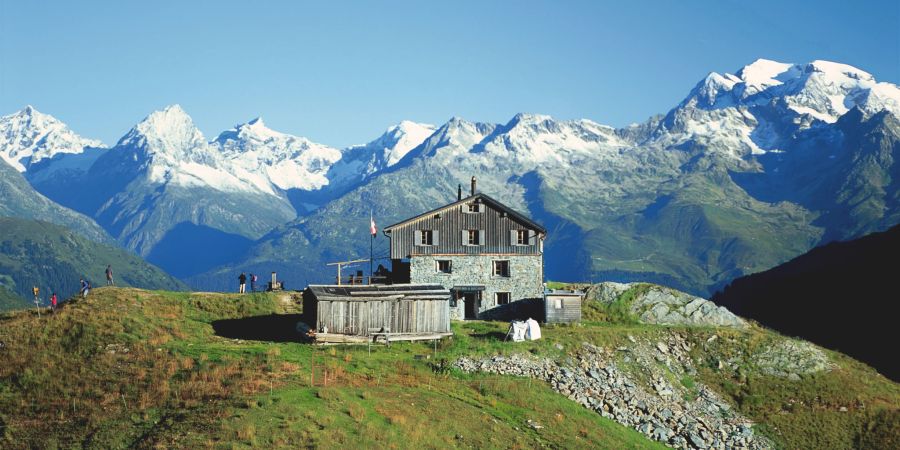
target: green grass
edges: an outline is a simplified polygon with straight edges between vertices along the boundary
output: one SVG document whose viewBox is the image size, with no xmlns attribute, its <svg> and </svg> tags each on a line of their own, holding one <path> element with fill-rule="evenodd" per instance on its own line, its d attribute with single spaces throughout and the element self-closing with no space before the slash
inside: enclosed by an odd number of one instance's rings
<svg viewBox="0 0 900 450">
<path fill-rule="evenodd" d="M 553 392 L 546 383 L 535 380 L 484 374 L 464 374 L 448 367 L 457 357 L 525 353 L 553 359 L 565 358 L 579 351 L 584 341 L 607 347 L 629 346 L 629 338 L 653 343 L 677 332 L 690 342 L 699 373 L 671 379 L 693 393 L 702 383 L 721 393 L 782 448 L 890 448 L 898 435 L 897 406 L 900 402 L 899 387 L 862 364 L 838 354 L 831 354 L 839 369 L 793 381 L 760 375 L 749 364 L 736 374 L 716 370 L 716 360 L 743 356 L 782 337 L 762 329 L 741 330 L 654 326 L 610 320 L 544 327 L 542 340 L 512 344 L 503 340 L 508 323 L 476 321 L 454 322 L 454 337 L 439 342 L 401 343 L 386 346 L 313 346 L 292 342 L 267 342 L 216 336 L 213 326 L 218 320 L 260 317 L 287 312 L 281 297 L 269 294 L 198 294 L 103 287 L 86 300 L 70 304 L 49 318 L 26 311 L 0 315 L 0 359 L 0 448 L 259 448 L 462 448 L 663 448 L 631 430 L 608 420 Z M 619 361 L 641 383 L 640 366 Z M 545 426 L 537 431 L 527 425 L 529 419 Z M 719 339 L 706 342 L 715 333 Z"/>
<path fill-rule="evenodd" d="M 472 351 L 488 353 L 505 345 L 493 336 L 504 324 L 477 321 L 471 333 L 455 323 L 459 339 L 441 342 L 436 351 L 432 343 L 397 343 L 389 347 L 318 347 L 292 342 L 275 343 L 217 337 L 212 325 L 217 320 L 262 316 L 283 311 L 284 304 L 274 295 L 195 294 L 101 287 L 86 300 L 69 304 L 52 316 L 39 318 L 29 311 L 0 315 L 0 341 L 4 342 L 0 372 L 0 447 L 93 448 L 255 448 L 259 446 L 337 448 L 444 448 L 448 447 L 519 448 L 542 446 L 573 448 L 663 448 L 632 430 L 605 419 L 556 394 L 545 383 L 508 377 L 472 375 L 436 369 L 440 361 Z M 539 431 L 526 426 L 529 419 L 546 426 Z"/>
<path fill-rule="evenodd" d="M 756 373 L 751 366 L 742 365 L 735 374 L 717 370 L 717 361 L 748 354 L 763 349 L 781 336 L 759 329 L 745 331 L 720 329 L 715 331 L 720 337 L 702 355 L 697 349 L 703 346 L 699 338 L 693 355 L 702 360 L 697 378 L 732 401 L 739 411 L 759 423 L 759 430 L 773 439 L 780 448 L 897 448 L 895 444 L 900 434 L 900 385 L 885 378 L 869 367 L 844 355 L 834 352 L 827 352 L 836 366 L 833 370 L 804 376 L 798 381 Z"/>
</svg>

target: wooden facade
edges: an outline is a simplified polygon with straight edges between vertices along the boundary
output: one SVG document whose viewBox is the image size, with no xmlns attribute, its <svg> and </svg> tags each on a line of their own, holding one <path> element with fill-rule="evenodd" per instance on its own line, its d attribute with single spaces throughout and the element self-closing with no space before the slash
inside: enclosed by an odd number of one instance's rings
<svg viewBox="0 0 900 450">
<path fill-rule="evenodd" d="M 358 286 L 312 285 L 303 292 L 304 321 L 318 332 L 359 336 L 371 336 L 377 334 L 388 335 L 450 333 L 449 305 L 450 292 L 440 285 L 380 285 Z"/>
<path fill-rule="evenodd" d="M 581 321 L 582 303 L 584 293 L 580 291 L 570 290 L 549 290 L 544 293 L 545 323 L 572 323 Z"/>
<path fill-rule="evenodd" d="M 542 237 L 547 233 L 543 227 L 484 194 L 476 194 L 467 198 L 385 228 L 384 232 L 389 235 L 391 242 L 391 260 L 399 260 L 424 255 L 483 255 L 487 254 L 520 255 L 540 255 L 542 251 Z M 477 231 L 477 241 L 469 243 L 469 230 Z M 525 233 L 520 241 L 519 231 Z M 423 231 L 430 232 L 430 236 L 423 235 Z M 475 208 L 478 212 L 470 212 L 470 208 Z M 431 242 L 424 242 L 429 238 Z"/>
</svg>

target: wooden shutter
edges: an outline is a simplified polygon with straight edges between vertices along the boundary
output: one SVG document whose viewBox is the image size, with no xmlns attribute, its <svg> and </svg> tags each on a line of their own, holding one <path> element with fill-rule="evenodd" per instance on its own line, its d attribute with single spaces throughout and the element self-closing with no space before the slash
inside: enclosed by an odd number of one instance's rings
<svg viewBox="0 0 900 450">
<path fill-rule="evenodd" d="M 528 230 L 528 245 L 535 245 L 537 236 L 536 232 L 531 230 Z"/>
<path fill-rule="evenodd" d="M 422 234 L 421 230 L 415 230 L 414 233 L 414 245 L 422 245 Z"/>
<path fill-rule="evenodd" d="M 461 230 L 461 243 L 460 241 L 461 246 L 464 246 L 468 245 L 468 230 Z"/>
<path fill-rule="evenodd" d="M 510 236 L 510 240 L 509 245 L 513 246 L 517 245 L 517 230 L 511 230 L 509 234 Z"/>
<path fill-rule="evenodd" d="M 485 230 L 478 230 L 478 245 L 485 245 Z"/>
<path fill-rule="evenodd" d="M 440 235 L 439 230 L 432 230 L 432 245 L 436 246 L 440 244 Z"/>
</svg>

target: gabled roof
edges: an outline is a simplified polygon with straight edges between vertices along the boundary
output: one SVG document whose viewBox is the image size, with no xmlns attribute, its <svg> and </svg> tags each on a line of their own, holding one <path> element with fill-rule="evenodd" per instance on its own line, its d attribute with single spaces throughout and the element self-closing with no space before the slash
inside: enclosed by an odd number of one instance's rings
<svg viewBox="0 0 900 450">
<path fill-rule="evenodd" d="M 482 203 L 489 205 L 498 210 L 505 212 L 516 221 L 522 223 L 535 230 L 546 235 L 546 229 L 541 225 L 522 214 L 483 193 L 478 193 L 449 204 L 418 215 L 386 227 L 382 230 L 386 233 L 390 232 L 394 228 L 405 225 L 416 220 L 445 211 L 464 204 L 480 199 Z"/>
</svg>

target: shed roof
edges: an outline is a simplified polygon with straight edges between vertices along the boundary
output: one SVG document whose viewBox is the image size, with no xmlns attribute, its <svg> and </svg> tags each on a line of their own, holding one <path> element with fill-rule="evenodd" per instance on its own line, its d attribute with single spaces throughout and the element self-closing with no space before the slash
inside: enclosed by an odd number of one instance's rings
<svg viewBox="0 0 900 450">
<path fill-rule="evenodd" d="M 457 206 L 471 202 L 475 200 L 480 200 L 484 203 L 490 205 L 499 210 L 507 213 L 511 218 L 541 233 L 546 234 L 547 232 L 545 228 L 533 220 L 483 193 L 476 194 L 457 201 L 418 215 L 388 226 L 383 229 L 384 233 L 389 233 L 393 228 L 405 225 L 418 219 L 432 215 L 451 208 Z"/>
<path fill-rule="evenodd" d="M 307 290 L 319 300 L 343 301 L 403 300 L 447 300 L 450 295 L 450 291 L 440 285 L 430 284 L 395 284 L 393 285 L 308 285 Z"/>
</svg>

